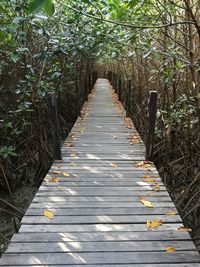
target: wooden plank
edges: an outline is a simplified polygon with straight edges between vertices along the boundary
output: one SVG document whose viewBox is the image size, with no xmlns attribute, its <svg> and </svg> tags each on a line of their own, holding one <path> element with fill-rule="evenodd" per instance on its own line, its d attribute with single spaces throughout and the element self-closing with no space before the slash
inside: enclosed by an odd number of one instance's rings
<svg viewBox="0 0 200 267">
<path fill-rule="evenodd" d="M 19 254 L 6 254 L 1 260 L 2 264 L 5 266 L 21 265 L 22 266 L 27 264 L 32 265 L 40 263 L 41 264 L 50 264 L 50 265 L 59 263 L 60 264 L 67 264 L 102 264 L 130 264 L 149 263 L 147 264 L 162 263 L 200 263 L 200 258 L 198 252 L 194 251 L 188 251 L 180 252 L 178 251 L 174 253 L 158 252 L 111 252 L 77 253 L 41 253 L 27 254 L 23 254 L 23 256 Z"/>
<path fill-rule="evenodd" d="M 124 252 L 122 251 L 128 252 L 128 251 L 132 252 L 136 251 L 140 252 L 155 251 L 161 251 L 165 252 L 167 247 L 173 246 L 178 251 L 196 251 L 195 247 L 192 241 L 164 241 L 166 242 L 158 241 L 133 241 L 109 241 L 87 242 L 89 241 L 81 242 L 76 241 L 70 242 L 72 241 L 66 242 L 51 242 L 45 243 L 47 242 L 34 243 L 31 239 L 30 242 L 22 243 L 11 243 L 7 251 L 7 254 L 16 254 L 18 253 L 22 254 L 33 253 L 52 253 L 73 252 L 71 253 L 78 252 Z"/>
<path fill-rule="evenodd" d="M 137 207 L 129 208 L 118 208 L 120 207 L 113 208 L 115 207 L 109 208 L 110 207 L 104 208 L 91 208 L 93 207 L 87 208 L 73 208 L 75 207 L 69 208 L 62 208 L 56 206 L 51 208 L 51 211 L 55 213 L 56 216 L 65 215 L 63 216 L 72 215 L 101 215 L 143 215 L 147 214 L 152 215 L 156 214 L 157 215 L 166 215 L 166 213 L 172 210 L 168 208 L 151 208 L 143 207 L 141 203 L 140 207 L 136 208 Z M 34 209 L 29 207 L 28 211 L 26 212 L 26 216 L 42 216 L 44 212 L 43 208 Z M 171 216 L 169 217 L 173 217 L 175 215 Z M 176 210 L 176 214 L 178 214 L 177 212 Z"/>
<path fill-rule="evenodd" d="M 60 233 L 60 232 L 62 228 L 62 232 L 116 232 L 139 232 L 144 231 L 148 232 L 149 231 L 146 226 L 146 223 L 136 224 L 125 223 L 121 224 L 120 223 L 116 224 L 108 224 L 110 223 L 104 224 L 101 223 L 97 224 L 71 224 L 67 225 L 63 224 L 62 227 L 58 224 L 59 225 L 47 224 L 22 224 L 22 225 L 19 231 L 21 233 L 37 233 L 35 232 L 44 233 Z M 179 227 L 183 226 L 182 223 L 166 223 L 154 230 L 160 232 L 174 230 L 172 231 L 176 231 Z"/>
<path fill-rule="evenodd" d="M 141 208 L 142 204 L 139 202 L 128 202 L 130 201 L 125 202 L 119 201 L 111 202 L 103 201 L 105 202 L 99 201 L 85 201 L 83 202 L 73 201 L 55 202 L 57 201 L 48 202 L 48 200 L 44 201 L 38 203 L 33 201 L 29 208 L 30 209 L 37 209 L 41 208 L 42 209 L 55 208 L 55 204 L 57 209 L 58 208 L 60 209 L 67 208 L 111 208 L 116 208 L 114 207 L 121 208 Z M 160 208 L 158 209 L 162 208 L 166 208 L 169 210 L 175 207 L 173 203 L 171 202 L 154 202 L 153 204 L 155 209 Z"/>
<path fill-rule="evenodd" d="M 190 235 L 186 232 L 171 231 L 155 232 L 157 231 L 139 232 L 119 232 L 114 232 L 73 232 L 43 233 L 36 233 L 38 232 L 30 233 L 20 233 L 14 236 L 11 242 L 20 243 L 24 243 L 32 241 L 33 243 L 38 242 L 38 243 L 43 242 L 70 242 L 75 241 L 86 242 L 86 241 L 90 242 L 95 241 L 95 242 L 102 241 L 156 241 L 191 241 Z"/>
<path fill-rule="evenodd" d="M 26 216 L 22 219 L 21 223 L 24 224 L 48 224 L 46 225 L 55 224 L 65 225 L 68 224 L 85 224 L 106 223 L 104 224 L 113 223 L 118 224 L 125 223 L 123 224 L 130 223 L 138 224 L 141 223 L 145 223 L 148 221 L 157 220 L 161 220 L 165 223 L 180 223 L 181 221 L 180 217 L 177 215 L 172 216 L 160 215 L 148 215 L 150 214 L 142 215 L 118 215 L 89 215 L 85 215 L 79 216 L 81 215 L 74 216 L 70 215 L 64 216 L 61 215 L 57 217 L 56 214 L 52 220 L 47 218 L 44 216 Z"/>
<path fill-rule="evenodd" d="M 89 196 L 89 198 L 86 194 L 86 196 L 47 196 L 35 195 L 37 196 L 33 199 L 33 203 L 39 203 L 47 201 L 50 203 L 60 202 L 64 202 L 63 203 L 72 201 L 77 202 L 89 202 L 87 201 L 94 202 L 116 202 L 116 203 L 120 201 L 127 202 L 139 202 L 139 200 L 138 196 L 117 196 L 119 195 L 113 196 Z M 167 202 L 171 201 L 171 200 L 170 196 L 164 196 L 160 197 L 156 196 L 148 196 L 148 198 L 145 198 L 153 202 Z"/>
<path fill-rule="evenodd" d="M 153 264 L 134 264 L 134 267 L 199 267 L 200 265 L 199 263 L 188 263 L 190 264 L 184 263 L 175 263 L 159 264 L 155 263 Z M 116 265 L 111 264 L 107 265 L 101 264 L 95 264 L 95 266 L 90 264 L 89 265 L 87 264 L 82 265 L 78 264 L 74 265 L 75 264 L 71 265 L 72 264 L 66 266 L 68 267 L 133 267 L 133 265 L 131 264 L 114 264 Z M 36 267 L 46 266 L 44 265 L 34 265 L 36 264 L 32 265 L 31 266 Z M 47 266 L 55 267 L 58 267 L 58 265 L 51 265 L 53 264 Z M 23 267 L 31 267 L 29 266 L 31 265 L 23 265 Z M 63 265 L 59 264 L 59 266 L 65 266 L 67 265 L 65 264 Z M 14 266 L 22 266 L 20 265 L 11 265 Z"/>
</svg>

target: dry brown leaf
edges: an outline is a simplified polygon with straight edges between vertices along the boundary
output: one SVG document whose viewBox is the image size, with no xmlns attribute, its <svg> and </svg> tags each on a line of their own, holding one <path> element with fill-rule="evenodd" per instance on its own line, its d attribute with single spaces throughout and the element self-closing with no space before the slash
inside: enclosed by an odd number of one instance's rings
<svg viewBox="0 0 200 267">
<path fill-rule="evenodd" d="M 161 220 L 157 220 L 149 221 L 149 219 L 146 223 L 147 228 L 150 229 L 155 229 L 162 225 L 163 223 L 163 221 Z"/>
<path fill-rule="evenodd" d="M 187 227 L 182 226 L 178 228 L 177 231 L 184 232 L 192 232 L 192 229 Z"/>
<path fill-rule="evenodd" d="M 46 218 L 51 219 L 53 219 L 54 215 L 55 214 L 51 211 L 47 210 L 45 210 L 43 214 Z"/>
<path fill-rule="evenodd" d="M 76 163 L 72 162 L 70 164 L 71 167 L 76 167 Z"/>
<path fill-rule="evenodd" d="M 156 184 L 152 189 L 153 191 L 158 192 L 160 191 L 160 185 L 161 184 L 157 183 Z"/>
<path fill-rule="evenodd" d="M 143 176 L 143 178 L 152 178 L 152 176 L 150 175 L 147 175 Z"/>
<path fill-rule="evenodd" d="M 172 216 L 176 215 L 176 212 L 174 210 L 170 210 L 165 214 L 168 216 Z"/>
<path fill-rule="evenodd" d="M 51 173 L 56 174 L 61 174 L 61 172 L 59 171 L 54 171 Z"/>
<path fill-rule="evenodd" d="M 170 246 L 166 248 L 166 252 L 171 253 L 175 252 L 177 250 L 172 246 Z"/>
<path fill-rule="evenodd" d="M 67 146 L 65 147 L 70 147 L 68 148 L 73 147 L 73 145 L 69 143 L 64 144 Z"/>
<path fill-rule="evenodd" d="M 69 173 L 65 172 L 63 172 L 63 174 L 65 177 L 69 177 L 71 175 Z"/>
<path fill-rule="evenodd" d="M 155 183 L 155 180 L 153 179 L 143 179 L 144 182 Z"/>
<path fill-rule="evenodd" d="M 61 179 L 58 177 L 54 177 L 50 179 L 49 178 L 49 182 L 55 183 L 60 182 Z"/>
<path fill-rule="evenodd" d="M 119 166 L 115 163 L 111 163 L 111 165 L 113 168 L 117 168 Z"/>
<path fill-rule="evenodd" d="M 145 207 L 154 208 L 154 206 L 151 201 L 145 200 L 144 197 L 140 197 L 140 201 Z"/>
</svg>

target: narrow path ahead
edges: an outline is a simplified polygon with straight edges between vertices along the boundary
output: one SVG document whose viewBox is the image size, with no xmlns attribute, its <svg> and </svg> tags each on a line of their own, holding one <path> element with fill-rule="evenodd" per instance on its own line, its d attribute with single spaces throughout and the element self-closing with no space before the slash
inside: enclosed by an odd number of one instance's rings
<svg viewBox="0 0 200 267">
<path fill-rule="evenodd" d="M 99 79 L 96 85 L 96 90 L 90 98 L 89 105 L 83 109 L 83 118 L 77 121 L 72 132 L 62 148 L 63 160 L 54 163 L 22 221 L 22 225 L 18 234 L 14 236 L 8 249 L 0 261 L 0 266 L 52 266 L 56 267 L 63 266 L 71 267 L 84 266 L 115 267 L 120 266 L 127 267 L 131 266 L 150 267 L 180 266 L 185 267 L 200 266 L 200 257 L 193 244 L 188 233 L 184 229 L 178 231 L 183 224 L 154 166 L 144 162 L 144 146 L 130 120 L 124 117 L 124 110 L 114 96 L 107 80 Z"/>
</svg>

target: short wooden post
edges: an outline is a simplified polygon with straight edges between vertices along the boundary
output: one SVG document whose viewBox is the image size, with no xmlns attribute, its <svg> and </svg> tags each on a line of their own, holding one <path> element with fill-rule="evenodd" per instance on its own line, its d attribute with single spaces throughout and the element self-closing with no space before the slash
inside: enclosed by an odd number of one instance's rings
<svg viewBox="0 0 200 267">
<path fill-rule="evenodd" d="M 47 98 L 48 102 L 49 112 L 51 122 L 52 134 L 53 143 L 54 153 L 54 160 L 60 160 L 62 159 L 61 152 L 61 145 L 59 131 L 58 113 L 57 109 L 57 105 L 56 96 L 54 92 L 51 92 L 47 93 Z"/>
<path fill-rule="evenodd" d="M 146 142 L 146 160 L 152 161 L 153 159 L 154 138 L 155 132 L 156 114 L 157 110 L 157 95 L 158 95 L 157 91 L 150 91 L 149 101 L 148 110 L 148 118 L 149 116 L 148 123 L 148 130 Z"/>
<path fill-rule="evenodd" d="M 127 95 L 127 109 L 126 113 L 127 117 L 130 116 L 131 106 L 131 79 L 129 79 L 128 82 L 128 86 L 127 90 L 128 88 Z"/>
<path fill-rule="evenodd" d="M 96 71 L 95 70 L 92 74 L 92 88 L 94 88 L 94 86 L 97 80 L 98 76 L 98 72 Z"/>
<path fill-rule="evenodd" d="M 118 83 L 118 99 L 121 103 L 121 89 L 122 83 L 121 78 L 119 78 Z"/>
<path fill-rule="evenodd" d="M 112 71 L 108 71 L 107 75 L 107 79 L 108 79 L 111 84 L 112 82 L 112 75 L 113 77 Z"/>
<path fill-rule="evenodd" d="M 86 75 L 84 82 L 85 91 L 84 94 L 84 101 L 87 101 L 88 93 L 88 80 Z"/>
<path fill-rule="evenodd" d="M 76 80 L 75 83 L 76 97 L 76 107 L 77 117 L 80 116 L 80 110 L 81 112 L 80 108 L 81 110 L 80 105 L 81 100 L 80 97 L 80 84 L 79 80 Z"/>
<path fill-rule="evenodd" d="M 92 89 L 92 75 L 90 74 L 89 73 L 88 78 L 89 91 L 89 95 L 91 93 Z"/>
</svg>

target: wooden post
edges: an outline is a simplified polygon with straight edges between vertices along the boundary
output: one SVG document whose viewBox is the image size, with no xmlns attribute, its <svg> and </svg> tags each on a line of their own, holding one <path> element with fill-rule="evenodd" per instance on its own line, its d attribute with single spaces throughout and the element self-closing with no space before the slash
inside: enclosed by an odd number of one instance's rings
<svg viewBox="0 0 200 267">
<path fill-rule="evenodd" d="M 128 81 L 128 85 L 127 100 L 127 108 L 126 115 L 127 117 L 130 116 L 131 106 L 131 79 L 129 79 Z"/>
<path fill-rule="evenodd" d="M 86 74 L 84 85 L 85 89 L 84 96 L 84 101 L 87 101 L 88 93 L 88 81 L 87 76 Z"/>
<path fill-rule="evenodd" d="M 121 78 L 119 78 L 118 83 L 118 99 L 121 103 L 121 89 L 122 83 Z"/>
<path fill-rule="evenodd" d="M 90 74 L 89 73 L 88 78 L 89 92 L 88 96 L 91 92 L 92 90 L 92 75 Z"/>
<path fill-rule="evenodd" d="M 80 95 L 80 85 L 79 80 L 76 80 L 75 83 L 76 97 L 76 107 L 77 117 L 81 116 L 80 115 L 80 110 L 81 112 L 80 108 L 81 110 L 80 105 L 80 100 L 81 102 Z"/>
<path fill-rule="evenodd" d="M 96 71 L 95 70 L 92 74 L 92 88 L 94 88 L 94 86 L 97 80 L 98 76 L 98 72 Z"/>
<path fill-rule="evenodd" d="M 113 74 L 112 71 L 108 71 L 107 75 L 107 79 L 108 79 L 111 84 L 112 82 L 112 78 Z"/>
<path fill-rule="evenodd" d="M 152 161 L 153 159 L 154 138 L 155 132 L 156 114 L 157 108 L 157 95 L 158 95 L 157 91 L 150 91 L 149 101 L 148 110 L 149 121 L 148 122 L 148 130 L 146 142 L 146 160 Z"/>
<path fill-rule="evenodd" d="M 58 113 L 57 109 L 57 105 L 56 96 L 54 92 L 49 92 L 47 95 L 48 105 L 49 109 L 49 113 L 51 122 L 52 134 L 53 143 L 54 153 L 54 160 L 60 160 L 62 159 L 61 154 L 61 147 L 59 131 Z"/>
</svg>

